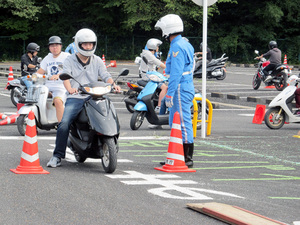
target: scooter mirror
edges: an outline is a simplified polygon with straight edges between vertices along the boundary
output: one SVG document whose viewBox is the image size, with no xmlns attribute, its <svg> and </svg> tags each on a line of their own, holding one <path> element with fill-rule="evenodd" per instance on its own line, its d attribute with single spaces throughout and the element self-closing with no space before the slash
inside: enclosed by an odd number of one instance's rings
<svg viewBox="0 0 300 225">
<path fill-rule="evenodd" d="M 129 69 L 125 68 L 122 70 L 121 69 L 120 76 L 127 76 L 129 73 Z"/>
<path fill-rule="evenodd" d="M 59 78 L 62 80 L 67 80 L 72 78 L 72 76 L 66 73 L 61 73 L 63 74 L 60 74 Z"/>
<path fill-rule="evenodd" d="M 42 57 L 38 57 L 37 62 L 40 63 L 41 63 L 42 59 Z"/>
<path fill-rule="evenodd" d="M 257 50 L 255 50 L 254 53 L 258 55 L 259 55 L 259 51 Z"/>
</svg>

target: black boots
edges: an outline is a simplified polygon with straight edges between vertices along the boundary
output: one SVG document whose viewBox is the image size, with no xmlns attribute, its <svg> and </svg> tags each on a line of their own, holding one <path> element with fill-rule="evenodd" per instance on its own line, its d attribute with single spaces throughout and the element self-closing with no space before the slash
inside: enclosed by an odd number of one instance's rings
<svg viewBox="0 0 300 225">
<path fill-rule="evenodd" d="M 191 144 L 183 144 L 184 154 L 186 166 L 191 167 L 193 166 L 193 159 L 192 161 L 194 148 L 194 143 L 189 143 Z"/>
<path fill-rule="evenodd" d="M 191 144 L 183 144 L 184 153 L 185 161 L 186 166 L 191 167 L 193 166 L 193 159 L 192 161 L 194 148 L 194 143 L 189 143 Z M 165 165 L 165 162 L 160 162 L 161 165 Z"/>
</svg>

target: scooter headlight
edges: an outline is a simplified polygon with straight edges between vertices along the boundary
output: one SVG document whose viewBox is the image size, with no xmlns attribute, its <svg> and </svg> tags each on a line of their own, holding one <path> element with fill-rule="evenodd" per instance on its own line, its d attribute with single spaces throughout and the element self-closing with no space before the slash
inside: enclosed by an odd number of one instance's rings
<svg viewBox="0 0 300 225">
<path fill-rule="evenodd" d="M 111 85 L 107 85 L 109 86 L 101 87 L 84 87 L 85 91 L 88 93 L 98 95 L 103 95 L 109 93 L 111 90 Z"/>
</svg>

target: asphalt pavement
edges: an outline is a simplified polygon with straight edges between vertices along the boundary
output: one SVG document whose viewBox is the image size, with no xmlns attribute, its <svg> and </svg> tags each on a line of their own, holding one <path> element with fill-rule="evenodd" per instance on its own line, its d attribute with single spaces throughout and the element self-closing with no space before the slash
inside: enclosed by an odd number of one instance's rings
<svg viewBox="0 0 300 225">
<path fill-rule="evenodd" d="M 38 143 L 40 165 L 51 174 L 44 175 L 17 175 L 9 171 L 19 165 L 24 139 L 18 133 L 16 124 L 0 126 L 0 155 L 1 159 L 0 168 L 1 187 L 0 208 L 0 224 L 151 224 L 193 224 L 210 225 L 225 224 L 218 220 L 186 208 L 187 203 L 204 203 L 215 202 L 233 205 L 287 224 L 299 224 L 300 194 L 299 190 L 300 170 L 299 139 L 293 137 L 299 130 L 299 124 L 286 124 L 279 130 L 270 130 L 264 123 L 260 124 L 252 123 L 257 104 L 266 104 L 264 100 L 273 98 L 280 92 L 263 86 L 258 90 L 252 90 L 251 81 L 256 69 L 251 67 L 227 67 L 227 78 L 223 81 L 207 80 L 207 98 L 214 103 L 213 120 L 211 135 L 202 139 L 199 130 L 195 139 L 194 167 L 195 173 L 166 173 L 153 169 L 160 166 L 159 162 L 166 158 L 171 128 L 165 125 L 161 130 L 148 129 L 149 124 L 146 120 L 138 131 L 131 131 L 129 124 L 131 114 L 126 110 L 122 94 L 110 96 L 117 110 L 121 126 L 117 170 L 112 174 L 105 174 L 99 160 L 89 160 L 84 163 L 76 162 L 71 152 L 67 151 L 67 156 L 60 168 L 52 169 L 45 167 L 50 158 L 55 145 L 56 130 L 47 131 L 38 130 Z M 8 91 L 4 89 L 8 77 L 0 77 L 0 90 L 1 112 L 8 115 L 15 113 L 16 109 L 10 101 Z M 119 81 L 123 81 L 122 88 L 126 90 L 125 80 L 138 80 L 137 67 L 131 63 L 117 63 L 117 68 L 108 68 L 114 77 L 124 67 L 130 68 L 130 74 Z M 194 80 L 196 88 L 202 90 L 202 80 Z M 256 97 L 259 102 L 249 101 L 247 97 Z M 221 93 L 215 97 L 213 93 Z"/>
</svg>

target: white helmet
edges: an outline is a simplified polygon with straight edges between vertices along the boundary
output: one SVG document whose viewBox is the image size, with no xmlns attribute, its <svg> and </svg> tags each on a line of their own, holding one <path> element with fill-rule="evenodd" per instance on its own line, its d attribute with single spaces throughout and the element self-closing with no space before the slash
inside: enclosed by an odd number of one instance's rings
<svg viewBox="0 0 300 225">
<path fill-rule="evenodd" d="M 158 39 L 152 38 L 148 40 L 146 45 L 149 50 L 156 50 L 157 48 L 158 47 L 162 44 L 162 43 L 163 42 Z"/>
<path fill-rule="evenodd" d="M 78 52 L 84 56 L 88 57 L 93 55 L 96 49 L 97 42 L 97 38 L 95 34 L 92 30 L 85 28 L 83 28 L 76 33 L 75 38 L 75 44 L 78 51 Z M 93 48 L 90 50 L 84 50 L 81 45 L 82 43 L 86 43 L 84 42 L 89 42 L 94 44 Z"/>
<path fill-rule="evenodd" d="M 171 35 L 174 34 L 178 33 L 182 33 L 184 29 L 183 22 L 179 16 L 174 14 L 169 14 L 159 19 L 155 25 L 155 29 L 158 30 L 162 30 L 162 37 L 167 38 Z"/>
</svg>

